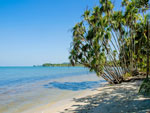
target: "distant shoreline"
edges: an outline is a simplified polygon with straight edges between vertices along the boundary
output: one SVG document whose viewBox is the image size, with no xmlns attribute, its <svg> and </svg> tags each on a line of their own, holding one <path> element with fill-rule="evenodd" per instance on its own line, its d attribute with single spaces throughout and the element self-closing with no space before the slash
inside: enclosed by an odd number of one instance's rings
<svg viewBox="0 0 150 113">
<path fill-rule="evenodd" d="M 41 65 L 33 65 L 33 67 L 82 67 L 84 66 L 80 64 L 76 64 L 75 66 L 73 66 L 69 63 L 67 63 L 55 64 L 49 63 L 45 63 Z"/>
</svg>

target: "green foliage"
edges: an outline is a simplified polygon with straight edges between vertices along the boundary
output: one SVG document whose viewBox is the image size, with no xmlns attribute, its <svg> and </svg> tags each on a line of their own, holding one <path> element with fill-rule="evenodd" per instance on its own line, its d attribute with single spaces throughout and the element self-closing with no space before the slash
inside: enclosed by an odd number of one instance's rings
<svg viewBox="0 0 150 113">
<path fill-rule="evenodd" d="M 149 95 L 150 97 L 150 79 L 145 79 L 140 87 L 139 92 L 140 93 L 145 95 Z"/>
<path fill-rule="evenodd" d="M 147 54 L 147 44 L 146 46 L 147 40 L 147 22 L 146 24 L 147 19 L 147 15 L 145 15 L 144 18 L 140 19 L 137 23 L 134 24 L 137 25 L 133 28 L 132 29 L 133 33 L 134 31 L 134 36 L 125 39 L 127 40 L 123 43 L 125 44 L 121 46 L 122 49 L 120 53 L 120 60 L 122 60 L 124 64 L 125 63 L 124 58 L 125 56 L 127 67 L 129 67 L 133 62 L 133 67 L 135 67 L 142 71 L 145 71 L 147 62 L 146 58 L 147 60 L 146 52 Z M 132 63 L 131 61 L 131 56 L 133 61 Z"/>
<path fill-rule="evenodd" d="M 82 16 L 83 17 L 82 21 L 78 23 L 74 26 L 72 30 L 73 34 L 73 39 L 71 47 L 70 56 L 69 58 L 72 65 L 81 64 L 88 68 L 92 71 L 96 72 L 98 76 L 102 76 L 106 80 L 111 83 L 120 83 L 122 79 L 122 75 L 130 71 L 131 73 L 133 70 L 133 68 L 137 68 L 144 69 L 146 66 L 146 43 L 147 39 L 146 26 L 147 26 L 146 21 L 146 16 L 144 12 L 147 8 L 147 4 L 149 0 L 144 1 L 140 0 L 122 0 L 122 10 L 114 11 L 114 6 L 110 0 L 100 0 L 100 5 L 95 7 L 90 10 L 86 10 Z M 141 16 L 141 9 L 143 14 Z M 114 66 L 114 69 L 110 68 Z"/>
<path fill-rule="evenodd" d="M 46 63 L 41 66 L 46 67 L 70 67 L 73 66 L 69 63 L 57 64 Z M 79 64 L 75 64 L 75 66 L 79 66 L 79 67 L 84 65 Z"/>
<path fill-rule="evenodd" d="M 125 80 L 126 79 L 133 76 L 131 74 L 127 72 L 127 74 L 126 72 L 123 76 Z"/>
</svg>

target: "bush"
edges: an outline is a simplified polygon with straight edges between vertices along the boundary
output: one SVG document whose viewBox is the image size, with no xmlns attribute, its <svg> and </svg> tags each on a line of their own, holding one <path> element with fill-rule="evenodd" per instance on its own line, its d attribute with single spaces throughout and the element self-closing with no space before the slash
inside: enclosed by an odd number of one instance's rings
<svg viewBox="0 0 150 113">
<path fill-rule="evenodd" d="M 124 79 L 126 79 L 130 77 L 131 77 L 133 76 L 129 73 L 125 73 L 123 76 Z"/>
<path fill-rule="evenodd" d="M 150 96 L 150 79 L 145 79 L 140 87 L 139 92 L 139 93 Z"/>
</svg>

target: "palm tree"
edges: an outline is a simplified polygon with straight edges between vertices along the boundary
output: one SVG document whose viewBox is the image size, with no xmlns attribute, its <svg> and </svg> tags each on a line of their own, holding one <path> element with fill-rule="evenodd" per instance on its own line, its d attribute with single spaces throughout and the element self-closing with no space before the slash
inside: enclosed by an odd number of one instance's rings
<svg viewBox="0 0 150 113">
<path fill-rule="evenodd" d="M 73 31 L 73 40 L 70 53 L 70 57 L 69 58 L 73 66 L 77 63 L 82 64 L 86 67 L 88 67 L 91 71 L 95 71 L 98 76 L 101 76 L 110 83 L 121 83 L 123 80 L 123 75 L 129 71 L 127 70 L 133 71 L 133 67 L 135 67 L 138 65 L 135 62 L 136 59 L 139 59 L 138 52 L 140 53 L 140 51 L 136 51 L 135 48 L 137 47 L 141 48 L 145 46 L 138 46 L 137 40 L 139 43 L 140 41 L 136 39 L 138 35 L 136 31 L 142 30 L 137 27 L 141 26 L 141 28 L 145 27 L 144 21 L 140 20 L 141 17 L 138 11 L 139 9 L 137 6 L 137 2 L 133 0 L 134 1 L 124 0 L 122 3 L 125 8 L 125 11 L 114 11 L 113 8 L 114 7 L 110 0 L 100 0 L 100 6 L 97 6 L 92 9 L 94 10 L 86 10 L 83 15 L 83 20 L 75 25 L 72 31 Z M 145 41 L 141 41 L 142 43 Z M 143 37 L 142 40 L 144 39 Z"/>
<path fill-rule="evenodd" d="M 150 68 L 149 63 L 149 51 L 150 53 L 149 49 L 150 49 L 149 45 L 150 45 L 149 41 L 150 35 L 149 37 L 150 29 L 150 14 L 148 15 L 147 16 L 147 72 L 146 79 L 148 79 L 149 73 L 149 66 Z"/>
</svg>

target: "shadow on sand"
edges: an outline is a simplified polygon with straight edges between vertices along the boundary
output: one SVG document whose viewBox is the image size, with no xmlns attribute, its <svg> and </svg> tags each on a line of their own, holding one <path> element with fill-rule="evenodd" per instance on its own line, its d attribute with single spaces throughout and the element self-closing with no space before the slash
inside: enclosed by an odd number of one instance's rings
<svg viewBox="0 0 150 113">
<path fill-rule="evenodd" d="M 102 88 L 104 89 L 99 90 L 100 92 L 100 93 L 90 96 L 88 96 L 84 98 L 77 98 L 79 99 L 74 98 L 73 101 L 74 101 L 77 103 L 68 109 L 65 109 L 65 111 L 60 113 L 150 113 L 150 98 L 148 97 L 143 97 L 142 95 L 138 95 L 138 90 L 140 83 L 137 83 L 137 80 L 136 82 L 124 83 L 120 85 L 113 86 L 109 86 Z"/>
</svg>

